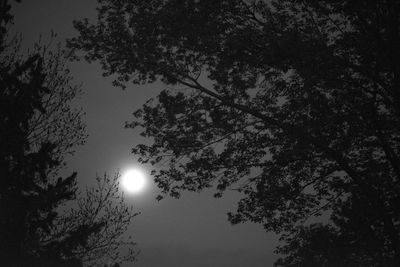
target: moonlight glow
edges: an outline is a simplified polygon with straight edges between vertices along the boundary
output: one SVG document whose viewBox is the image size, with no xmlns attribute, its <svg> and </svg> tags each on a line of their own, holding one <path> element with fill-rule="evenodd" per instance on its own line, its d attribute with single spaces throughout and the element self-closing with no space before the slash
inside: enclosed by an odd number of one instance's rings
<svg viewBox="0 0 400 267">
<path fill-rule="evenodd" d="M 136 194 L 136 193 L 140 193 L 144 188 L 146 184 L 146 178 L 143 172 L 137 169 L 132 169 L 127 171 L 122 175 L 121 180 L 121 184 L 125 191 Z"/>
</svg>

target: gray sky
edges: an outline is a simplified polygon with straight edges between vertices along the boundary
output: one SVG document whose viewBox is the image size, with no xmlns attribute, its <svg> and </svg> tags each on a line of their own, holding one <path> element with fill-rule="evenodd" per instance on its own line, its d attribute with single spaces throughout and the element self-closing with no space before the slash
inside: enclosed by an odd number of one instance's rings
<svg viewBox="0 0 400 267">
<path fill-rule="evenodd" d="M 245 266 L 252 267 L 271 266 L 277 257 L 273 252 L 277 237 L 264 231 L 262 226 L 249 223 L 233 226 L 227 221 L 226 212 L 235 210 L 236 203 L 240 196 L 230 193 L 221 199 L 212 199 L 212 191 L 207 191 L 200 194 L 186 193 L 178 200 L 167 198 L 159 202 L 154 199 L 159 191 L 151 181 L 150 187 L 143 194 L 126 199 L 141 215 L 136 217 L 128 231 L 137 243 L 141 253 L 134 266 L 145 267 L 162 266 L 166 267 Z M 154 96 L 163 88 L 162 83 L 144 86 L 129 86 L 125 91 L 113 87 L 110 78 L 103 78 L 100 65 L 79 62 L 70 65 L 76 83 L 83 83 L 84 94 L 78 102 L 87 114 L 85 118 L 89 135 L 86 145 L 78 149 L 77 153 L 67 161 L 69 170 L 78 171 L 79 184 L 89 184 L 94 180 L 96 173 L 101 174 L 106 172 L 112 174 L 118 169 L 123 169 L 137 164 L 130 150 L 137 144 L 146 142 L 136 131 L 124 129 L 124 122 L 133 119 L 132 112 L 139 108 L 148 99 Z M 12 11 L 15 16 L 15 30 L 22 32 L 25 45 L 33 44 L 42 35 L 44 40 L 49 37 L 51 30 L 57 33 L 60 41 L 67 37 L 71 37 L 77 34 L 72 25 L 73 20 L 85 17 L 95 18 L 96 0 L 48 0 L 34 1 L 22 0 L 22 4 L 17 4 Z"/>
</svg>

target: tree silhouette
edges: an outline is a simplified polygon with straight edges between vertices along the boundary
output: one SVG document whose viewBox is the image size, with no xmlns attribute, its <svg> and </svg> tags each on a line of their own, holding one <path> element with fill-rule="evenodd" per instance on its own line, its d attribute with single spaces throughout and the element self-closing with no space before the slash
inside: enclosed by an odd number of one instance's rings
<svg viewBox="0 0 400 267">
<path fill-rule="evenodd" d="M 96 177 L 96 187 L 87 188 L 83 196 L 78 196 L 76 200 L 76 206 L 58 215 L 49 234 L 41 236 L 40 242 L 43 244 L 44 250 L 49 252 L 54 255 L 68 255 L 81 260 L 85 266 L 99 266 L 106 262 L 113 262 L 113 266 L 117 266 L 121 262 L 134 261 L 138 252 L 134 250 L 135 244 L 131 238 L 125 234 L 130 222 L 137 214 L 132 211 L 132 207 L 126 205 L 118 189 L 120 176 L 118 173 L 111 177 L 105 174 L 103 177 Z"/>
<path fill-rule="evenodd" d="M 380 228 L 376 229 L 377 222 L 373 221 L 374 217 L 370 213 L 374 213 L 369 205 L 361 202 L 360 199 L 354 199 L 345 206 L 344 204 L 341 211 L 336 211 L 332 217 L 333 225 L 316 223 L 305 226 L 299 226 L 292 230 L 291 233 L 283 237 L 287 244 L 278 247 L 277 252 L 285 257 L 278 260 L 274 266 L 382 266 L 396 266 L 392 259 L 391 250 L 386 244 L 385 234 Z"/>
<path fill-rule="evenodd" d="M 331 226 L 340 233 L 351 232 L 349 244 L 360 242 L 359 246 L 381 246 L 381 262 L 375 256 L 375 263 L 400 264 L 399 218 L 400 141 L 400 35 L 399 30 L 400 4 L 396 1 L 350 1 L 346 0 L 324 1 L 278 1 L 238 0 L 230 1 L 158 0 L 135 2 L 123 1 L 99 1 L 98 20 L 94 25 L 85 20 L 74 22 L 81 35 L 70 40 L 70 46 L 84 51 L 87 61 L 100 60 L 106 75 L 118 74 L 115 84 L 123 87 L 130 80 L 137 84 L 152 82 L 159 79 L 170 86 L 134 114 L 136 119 L 126 127 L 143 127 L 142 135 L 153 140 L 152 145 L 139 145 L 133 150 L 145 162 L 156 164 L 166 160 L 168 168 L 154 169 L 156 180 L 163 193 L 178 197 L 182 190 L 198 191 L 216 185 L 216 197 L 222 196 L 224 190 L 236 190 L 243 194 L 236 212 L 228 215 L 232 224 L 249 220 L 263 225 L 267 231 L 288 234 L 283 236 L 290 244 L 298 225 L 307 224 L 307 220 L 324 214 L 349 219 L 378 238 L 365 239 L 362 231 L 357 231 L 348 224 Z M 350 209 L 356 215 L 348 217 L 343 211 Z"/>
<path fill-rule="evenodd" d="M 98 265 L 106 260 L 111 260 L 117 264 L 126 260 L 133 260 L 136 254 L 132 249 L 134 242 L 121 238 L 134 215 L 124 202 L 118 190 L 118 174 L 113 178 L 106 176 L 97 179 L 97 187 L 90 189 L 82 196 L 77 195 L 76 172 L 65 178 L 59 177 L 58 172 L 63 163 L 63 156 L 67 153 L 72 153 L 74 146 L 83 144 L 86 135 L 84 125 L 81 119 L 82 111 L 71 108 L 71 102 L 80 91 L 79 87 L 73 86 L 68 68 L 65 64 L 70 55 L 60 48 L 53 53 L 48 47 L 37 46 L 32 54 L 24 57 L 19 50 L 19 41 L 7 39 L 8 28 L 12 17 L 9 12 L 10 7 L 7 1 L 2 1 L 0 7 L 1 38 L 0 43 L 0 249 L 1 266 L 67 266 Z M 122 253 L 121 246 L 127 246 L 127 253 Z"/>
</svg>

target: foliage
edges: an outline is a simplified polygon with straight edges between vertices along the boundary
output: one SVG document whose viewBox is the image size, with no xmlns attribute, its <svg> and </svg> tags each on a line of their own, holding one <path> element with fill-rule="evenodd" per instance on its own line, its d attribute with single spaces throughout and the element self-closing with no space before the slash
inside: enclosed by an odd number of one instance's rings
<svg viewBox="0 0 400 267">
<path fill-rule="evenodd" d="M 119 180 L 120 176 L 118 173 L 111 177 L 106 174 L 102 177 L 96 176 L 96 186 L 87 188 L 83 196 L 78 197 L 76 207 L 63 212 L 56 220 L 50 234 L 42 236 L 41 243 L 45 244 L 45 250 L 62 249 L 71 242 L 78 242 L 78 245 L 64 248 L 74 257 L 80 259 L 85 263 L 85 266 L 99 266 L 104 262 L 113 262 L 114 265 L 127 261 L 133 261 L 138 254 L 134 249 L 135 244 L 132 240 L 130 236 L 125 238 L 124 235 L 130 222 L 138 213 L 133 213 L 132 208 L 126 205 L 119 189 Z M 81 237 L 86 235 L 86 239 Z"/>
<path fill-rule="evenodd" d="M 42 60 L 43 70 L 46 74 L 43 83 L 48 91 L 41 96 L 42 110 L 35 110 L 28 123 L 29 125 L 26 131 L 27 142 L 30 144 L 32 151 L 37 150 L 42 143 L 49 142 L 54 144 L 54 148 L 51 153 L 53 157 L 62 162 L 66 154 L 73 154 L 75 148 L 84 144 L 87 136 L 85 126 L 82 120 L 84 114 L 82 109 L 76 108 L 74 102 L 78 97 L 82 95 L 82 87 L 74 84 L 67 62 L 71 57 L 70 53 L 58 44 L 56 49 L 52 49 L 52 40 L 56 38 L 54 33 L 48 45 L 43 45 L 39 43 L 35 44 L 33 51 L 28 54 L 28 57 L 40 56 Z M 16 62 L 22 62 L 26 56 L 21 55 L 21 48 L 22 38 L 16 35 L 11 41 L 6 44 L 5 49 L 1 55 L 1 59 L 4 65 L 10 68 Z"/>
<path fill-rule="evenodd" d="M 143 127 L 142 135 L 153 140 L 152 145 L 139 145 L 132 151 L 141 156 L 142 161 L 158 165 L 154 169 L 155 178 L 164 193 L 178 198 L 182 190 L 198 191 L 216 185 L 216 196 L 221 196 L 225 190 L 237 190 L 243 194 L 236 212 L 229 214 L 230 222 L 237 223 L 249 220 L 263 224 L 266 230 L 286 234 L 282 236 L 290 244 L 298 226 L 303 225 L 310 219 L 331 212 L 331 222 L 336 216 L 356 221 L 360 228 L 369 228 L 374 236 L 380 236 L 379 243 L 375 238 L 364 242 L 360 232 L 352 231 L 347 243 L 359 245 L 359 251 L 364 251 L 363 246 L 383 245 L 382 256 L 387 265 L 400 264 L 399 214 L 400 144 L 400 35 L 399 29 L 400 5 L 397 1 L 354 1 L 342 0 L 328 1 L 192 0 L 111 1 L 99 0 L 98 18 L 94 25 L 87 20 L 74 22 L 80 35 L 70 40 L 70 46 L 84 51 L 86 60 L 101 62 L 106 75 L 117 74 L 116 85 L 125 86 L 126 82 L 145 83 L 160 79 L 170 86 L 134 114 L 136 119 L 126 127 Z M 322 228 L 346 233 L 355 229 L 346 224 Z M 358 215 L 347 217 L 345 210 L 356 205 L 357 209 L 349 209 Z M 158 163 L 166 161 L 166 168 L 159 168 Z M 305 232 L 310 235 L 317 233 L 312 229 Z"/>
<path fill-rule="evenodd" d="M 278 260 L 275 264 L 275 266 L 308 266 L 312 267 L 317 266 L 361 266 L 353 263 L 353 265 L 346 263 L 346 250 L 350 250 L 349 245 L 343 237 L 339 237 L 335 229 L 327 225 L 317 224 L 313 224 L 306 227 L 300 227 L 297 230 L 296 235 L 292 235 L 288 240 L 288 244 L 280 248 L 279 252 L 283 254 L 290 254 L 286 258 Z"/>
<path fill-rule="evenodd" d="M 393 257 L 393 252 L 390 247 L 385 244 L 385 234 L 379 230 L 380 221 L 371 211 L 371 207 L 360 202 L 360 199 L 353 199 L 346 204 L 344 204 L 341 211 L 336 211 L 332 217 L 333 225 L 318 223 L 314 223 L 304 226 L 298 226 L 289 233 L 282 237 L 286 244 L 279 246 L 276 252 L 281 255 L 285 255 L 285 257 L 278 260 L 274 266 L 343 266 L 396 266 L 392 259 Z"/>
<path fill-rule="evenodd" d="M 46 112 L 36 112 L 32 117 L 29 124 L 29 132 L 28 139 L 32 146 L 45 142 L 50 142 L 54 144 L 56 148 L 53 152 L 53 156 L 61 161 L 66 154 L 73 154 L 75 148 L 84 144 L 87 136 L 85 126 L 82 120 L 84 114 L 82 109 L 74 108 L 74 101 L 83 94 L 81 87 L 72 83 L 73 79 L 67 66 L 67 62 L 70 57 L 69 53 L 59 45 L 55 51 L 50 50 L 50 48 L 36 45 L 35 50 L 35 54 L 40 54 L 46 64 L 44 67 L 47 74 L 44 82 L 46 86 L 50 91 L 43 99 L 43 108 Z"/>
<path fill-rule="evenodd" d="M 41 101 L 43 96 L 49 92 L 44 85 L 45 75 L 43 71 L 42 58 L 38 55 L 34 55 L 23 61 L 19 61 L 9 64 L 2 62 L 0 71 L 1 95 L 0 159 L 1 177 L 0 206 L 1 218 L 0 235 L 2 240 L 0 249 L 5 263 L 11 266 L 12 262 L 19 261 L 19 265 L 26 265 L 35 258 L 36 250 L 31 251 L 30 247 L 36 247 L 32 243 L 36 241 L 35 235 L 39 232 L 48 233 L 57 214 L 53 209 L 66 201 L 73 198 L 76 190 L 75 185 L 75 173 L 64 179 L 60 178 L 52 182 L 48 181 L 49 170 L 58 167 L 60 163 L 51 156 L 55 145 L 49 142 L 41 143 L 39 147 L 34 149 L 27 138 L 31 117 L 37 112 L 45 112 Z"/>
<path fill-rule="evenodd" d="M 111 260 L 117 264 L 126 260 L 133 260 L 136 254 L 132 249 L 133 243 L 129 240 L 125 241 L 122 237 L 131 219 L 135 216 L 123 201 L 118 191 L 118 174 L 114 177 L 97 178 L 98 188 L 88 189 L 85 195 L 77 199 L 76 172 L 64 178 L 58 176 L 58 171 L 63 163 L 63 156 L 68 153 L 72 153 L 75 146 L 83 144 L 86 135 L 84 125 L 81 120 L 82 110 L 72 108 L 72 102 L 80 92 L 80 87 L 74 86 L 66 63 L 70 55 L 60 48 L 53 53 L 48 47 L 38 45 L 30 55 L 24 56 L 20 53 L 19 39 L 9 42 L 7 38 L 8 24 L 12 18 L 7 1 L 2 1 L 0 8 L 1 35 L 0 46 L 0 241 L 0 255 L 3 266 L 71 266 L 96 265 Z M 127 246 L 127 254 L 121 254 L 120 246 Z M 77 207 L 68 209 L 74 202 Z"/>
</svg>

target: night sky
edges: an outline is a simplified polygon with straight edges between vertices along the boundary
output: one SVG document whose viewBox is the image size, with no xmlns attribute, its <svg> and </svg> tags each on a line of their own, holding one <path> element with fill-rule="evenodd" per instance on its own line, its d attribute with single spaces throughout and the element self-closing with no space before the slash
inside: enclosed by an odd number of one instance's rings
<svg viewBox="0 0 400 267">
<path fill-rule="evenodd" d="M 184 266 L 271 266 L 277 257 L 273 252 L 278 237 L 264 231 L 262 226 L 249 223 L 233 226 L 227 221 L 227 212 L 236 208 L 236 203 L 240 196 L 227 192 L 222 199 L 214 199 L 212 190 L 199 193 L 186 193 L 178 200 L 166 198 L 158 203 L 155 198 L 159 192 L 148 174 L 149 186 L 140 194 L 128 197 L 126 201 L 133 205 L 136 212 L 142 213 L 134 219 L 126 235 L 132 235 L 137 243 L 137 247 L 141 252 L 135 265 L 140 267 L 155 266 L 175 267 Z M 148 99 L 155 96 L 164 87 L 161 83 L 144 86 L 128 86 L 125 91 L 111 86 L 112 79 L 103 77 L 100 66 L 95 63 L 89 64 L 83 61 L 70 64 L 75 83 L 82 83 L 84 94 L 75 104 L 82 107 L 86 113 L 85 119 L 89 136 L 85 145 L 78 148 L 76 154 L 67 160 L 68 169 L 64 172 L 78 171 L 80 188 L 93 183 L 96 173 L 101 175 L 106 172 L 112 175 L 119 169 L 124 170 L 138 165 L 130 151 L 136 145 L 147 141 L 140 137 L 137 131 L 124 129 L 124 122 L 133 119 L 132 113 Z M 15 16 L 14 31 L 21 32 L 25 48 L 30 47 L 42 34 L 44 42 L 49 38 L 51 30 L 58 34 L 57 40 L 62 41 L 77 34 L 72 25 L 72 20 L 86 17 L 95 19 L 96 0 L 43 0 L 41 1 L 23 1 L 15 6 L 12 12 Z"/>
</svg>

